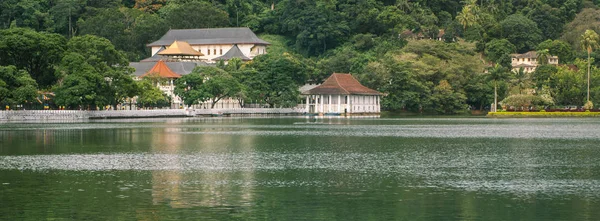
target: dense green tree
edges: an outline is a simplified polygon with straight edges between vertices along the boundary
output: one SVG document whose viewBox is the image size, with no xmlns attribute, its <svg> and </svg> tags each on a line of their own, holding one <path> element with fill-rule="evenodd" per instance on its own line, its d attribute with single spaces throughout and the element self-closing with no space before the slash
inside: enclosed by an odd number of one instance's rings
<svg viewBox="0 0 600 221">
<path fill-rule="evenodd" d="M 547 49 L 550 55 L 557 56 L 559 57 L 559 63 L 562 64 L 566 64 L 571 63 L 574 59 L 574 55 L 573 50 L 572 50 L 570 45 L 563 41 L 559 40 L 550 40 L 550 39 L 540 43 L 537 47 L 536 50 L 540 51 L 541 50 Z"/>
<path fill-rule="evenodd" d="M 548 82 L 551 76 L 557 71 L 557 67 L 553 65 L 539 65 L 536 69 L 532 74 L 532 82 L 538 90 L 542 89 L 543 87 L 548 85 Z"/>
<path fill-rule="evenodd" d="M 201 87 L 205 79 L 201 76 L 199 72 L 193 72 L 183 76 L 175 81 L 175 86 L 174 93 L 182 99 L 184 103 L 188 107 L 192 105 L 201 103 L 206 101 L 210 97 L 204 93 L 206 92 L 202 90 Z"/>
<path fill-rule="evenodd" d="M 165 13 L 165 19 L 167 22 L 170 29 L 182 29 L 205 28 L 216 28 L 229 26 L 229 16 L 226 12 L 208 2 L 191 1 L 183 4 L 169 3 L 174 6 L 169 11 Z"/>
<path fill-rule="evenodd" d="M 128 67 L 128 63 L 122 53 L 116 50 L 114 46 L 107 39 L 89 35 L 74 37 L 67 43 L 68 53 L 63 59 L 59 68 L 58 68 L 60 75 L 64 76 L 64 80 L 57 90 L 62 92 L 56 94 L 56 98 L 64 105 L 74 108 L 79 105 L 89 105 L 92 109 L 98 106 L 112 105 L 116 110 L 116 105 L 122 103 L 126 98 L 135 96 L 138 91 L 137 87 L 131 76 L 132 70 Z M 90 88 L 82 88 L 81 84 Z"/>
<path fill-rule="evenodd" d="M 286 53 L 282 55 L 270 54 L 262 55 L 255 57 L 253 61 L 246 66 L 247 68 L 256 70 L 258 74 L 250 76 L 255 79 L 249 79 L 250 82 L 258 82 L 262 80 L 263 84 L 255 85 L 262 88 L 266 84 L 265 91 L 261 91 L 261 97 L 258 99 L 266 103 L 271 107 L 280 107 L 282 106 L 287 107 L 294 106 L 298 101 L 299 92 L 298 88 L 306 82 L 310 70 L 301 59 L 291 54 Z M 248 85 L 254 92 L 254 85 Z"/>
<path fill-rule="evenodd" d="M 200 94 L 206 97 L 200 97 L 200 100 L 209 101 L 211 102 L 211 108 L 214 108 L 215 106 L 221 99 L 230 97 L 232 98 L 239 94 L 242 89 L 240 84 L 237 79 L 225 71 L 219 68 L 206 66 L 204 67 L 201 66 L 196 68 L 193 72 L 197 72 L 205 81 L 200 85 L 198 89 L 203 92 Z"/>
<path fill-rule="evenodd" d="M 431 98 L 434 110 L 440 114 L 454 114 L 461 113 L 467 110 L 466 100 L 467 100 L 466 96 L 463 93 L 454 91 L 451 85 L 446 80 L 442 80 L 438 85 L 434 87 L 432 96 Z"/>
<path fill-rule="evenodd" d="M 528 12 L 527 17 L 536 23 L 541 32 L 543 39 L 555 39 L 559 37 L 565 23 L 564 22 L 565 18 L 561 17 L 562 11 L 558 8 L 554 8 L 547 4 L 534 5 L 534 9 Z"/>
<path fill-rule="evenodd" d="M 136 82 L 139 93 L 136 100 L 138 105 L 144 108 L 151 107 L 162 107 L 170 105 L 170 101 L 168 96 L 156 86 L 156 82 L 149 78 L 146 78 Z"/>
<path fill-rule="evenodd" d="M 37 89 L 37 83 L 30 76 L 27 72 L 23 70 L 19 70 L 14 66 L 0 66 L 0 104 L 6 105 L 21 104 L 30 103 L 34 102 L 37 98 L 38 94 Z"/>
<path fill-rule="evenodd" d="M 65 106 L 69 109 L 88 109 L 95 110 L 97 106 L 102 107 L 108 104 L 110 102 L 103 96 L 103 92 L 106 88 L 107 84 L 104 78 L 93 66 L 88 63 L 83 55 L 73 52 L 69 52 L 62 60 L 59 69 L 65 76 L 60 85 L 54 88 L 55 94 L 55 103 L 61 106 Z"/>
<path fill-rule="evenodd" d="M 557 71 L 550 77 L 549 86 L 551 90 L 551 94 L 555 101 L 557 105 L 582 105 L 585 100 L 585 89 L 583 85 L 585 84 L 584 75 L 581 74 L 569 69 L 566 67 L 559 67 Z"/>
<path fill-rule="evenodd" d="M 506 39 L 495 39 L 486 44 L 485 51 L 486 59 L 493 62 L 501 65 L 505 67 L 511 67 L 511 54 L 516 53 L 516 47 Z"/>
<path fill-rule="evenodd" d="M 541 31 L 540 31 L 535 22 L 524 16 L 519 14 L 514 14 L 507 17 L 507 18 L 500 22 L 501 31 L 501 35 L 514 45 L 516 46 L 518 52 L 522 53 L 526 52 L 535 48 L 542 39 Z"/>
<path fill-rule="evenodd" d="M 47 88 L 54 84 L 59 79 L 55 75 L 54 67 L 60 60 L 65 50 L 66 39 L 58 34 L 53 34 L 42 32 L 37 32 L 29 29 L 17 28 L 13 29 L 0 30 L 0 65 L 14 65 L 19 69 L 23 69 L 32 75 L 40 87 Z"/>
<path fill-rule="evenodd" d="M 83 12 L 86 1 L 84 0 L 57 0 L 52 8 L 50 8 L 50 14 L 54 21 L 54 32 L 62 34 L 70 38 L 76 33 L 76 23 Z"/>
<path fill-rule="evenodd" d="M 600 9 L 590 8 L 586 8 L 576 15 L 574 19 L 566 25 L 564 29 L 562 34 L 561 39 L 570 44 L 573 49 L 578 50 L 582 48 L 580 44 L 581 37 L 586 30 L 593 30 L 597 33 L 600 32 Z"/>
</svg>

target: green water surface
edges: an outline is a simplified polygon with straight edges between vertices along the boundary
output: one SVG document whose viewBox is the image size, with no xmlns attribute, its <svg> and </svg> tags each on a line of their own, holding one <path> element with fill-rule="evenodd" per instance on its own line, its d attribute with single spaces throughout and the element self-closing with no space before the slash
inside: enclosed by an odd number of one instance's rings
<svg viewBox="0 0 600 221">
<path fill-rule="evenodd" d="M 600 119 L 524 119 L 438 118 L 357 119 L 335 118 L 318 119 L 304 118 L 196 118 L 190 119 L 107 120 L 78 122 L 0 123 L 0 220 L 600 220 Z"/>
</svg>

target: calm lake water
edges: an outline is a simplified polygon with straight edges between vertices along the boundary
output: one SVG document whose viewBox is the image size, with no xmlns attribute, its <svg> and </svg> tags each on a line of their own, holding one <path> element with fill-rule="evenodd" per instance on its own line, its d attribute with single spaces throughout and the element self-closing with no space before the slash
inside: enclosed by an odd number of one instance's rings
<svg viewBox="0 0 600 221">
<path fill-rule="evenodd" d="M 600 220 L 600 119 L 492 119 L 480 118 L 320 119 L 296 118 L 197 118 L 191 119 L 108 120 L 80 122 L 0 123 L 0 220 L 422 220 Z"/>
</svg>

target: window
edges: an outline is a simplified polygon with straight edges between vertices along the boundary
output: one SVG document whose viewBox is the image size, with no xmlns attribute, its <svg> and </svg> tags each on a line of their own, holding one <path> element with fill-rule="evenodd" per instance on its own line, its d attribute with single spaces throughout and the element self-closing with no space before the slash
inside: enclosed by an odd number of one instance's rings
<svg viewBox="0 0 600 221">
<path fill-rule="evenodd" d="M 221 48 L 220 50 L 220 55 L 224 54 L 223 53 L 223 50 Z"/>
<path fill-rule="evenodd" d="M 210 49 L 207 49 L 208 55 L 212 54 L 210 53 Z"/>
<path fill-rule="evenodd" d="M 216 53 L 216 49 L 213 49 L 214 55 L 218 54 Z"/>
</svg>

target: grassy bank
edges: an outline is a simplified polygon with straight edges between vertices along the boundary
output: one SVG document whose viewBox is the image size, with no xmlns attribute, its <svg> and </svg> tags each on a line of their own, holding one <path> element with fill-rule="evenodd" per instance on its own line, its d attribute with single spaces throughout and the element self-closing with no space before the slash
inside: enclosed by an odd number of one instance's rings
<svg viewBox="0 0 600 221">
<path fill-rule="evenodd" d="M 503 118 L 519 118 L 540 117 L 546 118 L 559 117 L 600 117 L 600 112 L 489 112 L 486 117 Z"/>
</svg>

